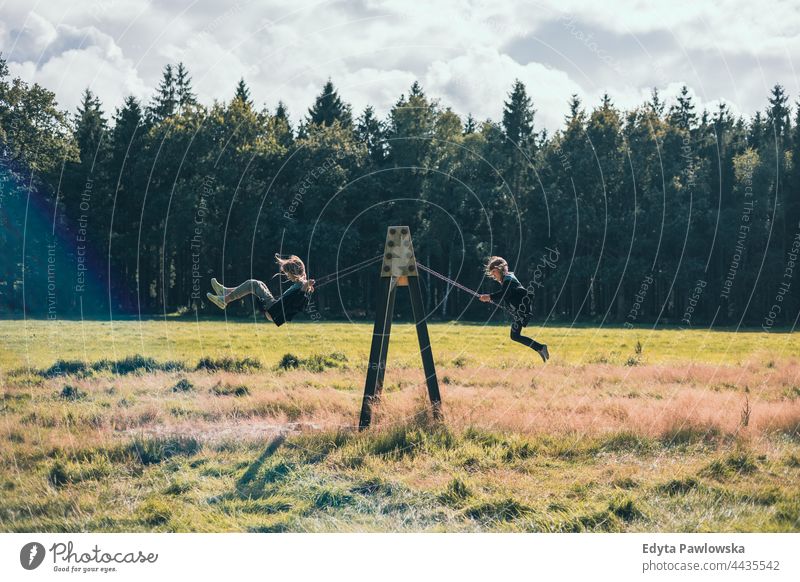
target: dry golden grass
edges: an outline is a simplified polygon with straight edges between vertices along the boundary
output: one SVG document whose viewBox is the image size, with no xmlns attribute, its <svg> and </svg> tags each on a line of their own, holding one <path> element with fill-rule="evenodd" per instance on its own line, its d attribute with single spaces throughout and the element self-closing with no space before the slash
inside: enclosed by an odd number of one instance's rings
<svg viewBox="0 0 800 582">
<path fill-rule="evenodd" d="M 613 362 L 571 362 L 555 356 L 545 367 L 516 345 L 484 346 L 480 352 L 454 349 L 457 337 L 443 340 L 437 364 L 446 420 L 437 426 L 426 421 L 426 391 L 417 357 L 405 342 L 390 350 L 390 363 L 374 429 L 360 435 L 354 429 L 361 403 L 365 364 L 361 341 L 333 346 L 345 352 L 314 356 L 313 341 L 299 340 L 300 369 L 279 368 L 280 350 L 261 363 L 221 362 L 231 371 L 194 369 L 203 352 L 162 370 L 161 359 L 133 358 L 122 365 L 77 363 L 71 376 L 46 373 L 53 360 L 38 355 L 37 366 L 3 369 L 0 432 L 1 529 L 7 531 L 220 531 L 239 530 L 262 531 L 485 531 L 797 531 L 800 522 L 800 362 L 789 354 L 738 351 L 740 363 L 683 359 L 618 358 Z"/>
</svg>

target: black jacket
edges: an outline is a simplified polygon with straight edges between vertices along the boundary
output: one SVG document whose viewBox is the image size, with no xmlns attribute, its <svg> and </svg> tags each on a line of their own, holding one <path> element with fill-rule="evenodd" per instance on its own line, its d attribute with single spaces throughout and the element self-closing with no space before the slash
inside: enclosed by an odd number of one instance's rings
<svg viewBox="0 0 800 582">
<path fill-rule="evenodd" d="M 267 312 L 276 326 L 282 326 L 286 321 L 291 321 L 296 315 L 304 310 L 308 302 L 308 296 L 302 289 L 301 284 L 295 283 L 286 290 L 276 302 L 265 310 L 265 306 L 262 302 L 261 309 L 262 313 Z"/>
<path fill-rule="evenodd" d="M 525 288 L 516 277 L 513 272 L 509 272 L 504 277 L 502 283 L 502 288 L 498 291 L 489 294 L 493 302 L 498 303 L 504 303 L 511 312 L 514 317 L 521 319 L 526 323 L 530 316 L 531 303 L 530 298 L 526 300 L 527 292 Z"/>
</svg>

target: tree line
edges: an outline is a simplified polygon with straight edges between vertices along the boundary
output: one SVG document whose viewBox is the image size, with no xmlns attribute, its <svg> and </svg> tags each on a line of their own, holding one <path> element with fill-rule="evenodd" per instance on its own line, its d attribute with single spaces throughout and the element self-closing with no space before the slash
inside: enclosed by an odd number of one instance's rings
<svg viewBox="0 0 800 582">
<path fill-rule="evenodd" d="M 414 83 L 381 119 L 371 106 L 356 114 L 329 79 L 305 115 L 293 117 L 281 101 L 275 108 L 257 107 L 244 80 L 232 89 L 230 101 L 200 104 L 185 66 L 167 65 L 153 99 L 146 104 L 130 96 L 109 116 L 98 97 L 87 88 L 75 113 L 62 112 L 50 90 L 12 77 L 0 57 L 0 227 L 0 305 L 6 314 L 57 317 L 211 313 L 204 295 L 212 275 L 228 284 L 252 277 L 264 279 L 277 292 L 273 253 L 299 254 L 314 278 L 382 253 L 387 224 L 411 226 L 417 260 L 473 289 L 495 290 L 480 268 L 488 255 L 503 255 L 529 290 L 537 318 L 644 326 L 657 322 L 687 326 L 729 325 L 794 326 L 800 306 L 800 274 L 796 270 L 800 231 L 800 107 L 791 108 L 784 88 L 775 84 L 763 109 L 747 119 L 733 115 L 724 103 L 713 111 L 698 110 L 686 86 L 672 104 L 653 90 L 649 101 L 624 112 L 606 96 L 591 108 L 573 95 L 562 127 L 551 134 L 536 126 L 536 111 L 527 87 L 518 80 L 510 87 L 500 121 L 463 118 Z M 374 310 L 378 266 L 349 275 L 315 294 L 315 307 L 323 317 L 369 317 Z M 489 318 L 485 304 L 423 273 L 424 296 L 433 318 Z M 231 311 L 252 314 L 252 303 L 243 302 Z"/>
</svg>

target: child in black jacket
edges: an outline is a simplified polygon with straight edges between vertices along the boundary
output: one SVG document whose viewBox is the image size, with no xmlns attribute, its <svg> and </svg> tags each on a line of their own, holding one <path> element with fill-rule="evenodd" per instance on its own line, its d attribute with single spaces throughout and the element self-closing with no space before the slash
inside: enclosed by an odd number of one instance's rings
<svg viewBox="0 0 800 582">
<path fill-rule="evenodd" d="M 487 302 L 504 303 L 513 317 L 510 338 L 515 341 L 529 347 L 538 353 L 545 363 L 549 358 L 549 353 L 547 345 L 542 344 L 521 334 L 521 329 L 527 326 L 531 316 L 531 306 L 525 289 L 513 273 L 508 270 L 507 262 L 501 257 L 494 256 L 489 258 L 486 265 L 486 273 L 502 285 L 500 290 L 490 294 L 484 294 L 480 296 L 480 301 Z"/>
<path fill-rule="evenodd" d="M 277 326 L 292 320 L 295 315 L 303 311 L 308 302 L 308 297 L 314 290 L 314 281 L 307 278 L 304 264 L 300 258 L 294 255 L 284 260 L 277 253 L 275 257 L 279 267 L 279 273 L 285 276 L 293 284 L 276 300 L 264 282 L 252 278 L 235 287 L 226 287 L 220 284 L 214 277 L 210 280 L 215 293 L 207 293 L 207 298 L 223 310 L 228 304 L 252 293 L 259 303 L 259 309 L 267 319 L 271 321 Z"/>
</svg>

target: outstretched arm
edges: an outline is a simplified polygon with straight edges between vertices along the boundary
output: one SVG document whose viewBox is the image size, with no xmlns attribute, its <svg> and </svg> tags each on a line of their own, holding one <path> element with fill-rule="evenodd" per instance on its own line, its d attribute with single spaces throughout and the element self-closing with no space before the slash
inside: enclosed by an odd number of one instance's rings
<svg viewBox="0 0 800 582">
<path fill-rule="evenodd" d="M 491 301 L 498 303 L 503 299 L 510 285 L 510 280 L 503 280 L 501 289 L 495 292 L 488 294 Z"/>
</svg>

